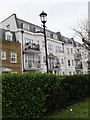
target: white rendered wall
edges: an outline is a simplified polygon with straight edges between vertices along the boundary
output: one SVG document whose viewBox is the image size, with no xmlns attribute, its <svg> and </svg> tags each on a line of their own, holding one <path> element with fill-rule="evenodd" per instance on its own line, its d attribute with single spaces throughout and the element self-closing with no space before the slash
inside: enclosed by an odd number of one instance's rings
<svg viewBox="0 0 90 120">
<path fill-rule="evenodd" d="M 12 16 L 6 19 L 0 23 L 0 28 L 7 29 L 7 27 L 5 26 L 10 25 L 10 30 L 12 31 L 16 31 L 17 30 L 17 26 L 16 21 L 14 13 Z"/>
</svg>

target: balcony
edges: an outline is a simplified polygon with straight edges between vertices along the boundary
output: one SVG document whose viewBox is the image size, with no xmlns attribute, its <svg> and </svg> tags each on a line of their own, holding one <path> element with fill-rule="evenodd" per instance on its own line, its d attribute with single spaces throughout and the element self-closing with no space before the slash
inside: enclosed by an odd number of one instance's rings
<svg viewBox="0 0 90 120">
<path fill-rule="evenodd" d="M 25 70 L 28 71 L 36 71 L 41 70 L 41 65 L 38 61 L 38 63 L 34 63 L 29 62 L 25 63 Z"/>
<path fill-rule="evenodd" d="M 52 58 L 50 59 L 55 59 L 56 57 L 57 56 L 53 55 L 53 53 L 49 53 L 48 57 L 50 58 L 48 59 Z"/>
<path fill-rule="evenodd" d="M 76 70 L 82 70 L 83 68 L 82 64 L 76 64 L 75 67 Z"/>
<path fill-rule="evenodd" d="M 79 60 L 82 59 L 81 54 L 82 53 L 75 53 L 74 58 L 75 60 Z"/>
<path fill-rule="evenodd" d="M 60 68 L 60 63 L 49 63 L 49 70 L 53 71 L 54 70 L 59 70 Z"/>
<path fill-rule="evenodd" d="M 34 53 L 32 54 L 40 53 L 40 48 L 39 44 L 31 43 L 25 43 L 25 51 L 23 52 L 28 53 Z"/>
</svg>

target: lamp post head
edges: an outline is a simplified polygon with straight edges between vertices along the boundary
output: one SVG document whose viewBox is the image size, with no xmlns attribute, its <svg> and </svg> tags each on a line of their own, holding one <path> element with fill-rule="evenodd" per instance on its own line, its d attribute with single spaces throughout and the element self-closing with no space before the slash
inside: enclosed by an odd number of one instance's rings
<svg viewBox="0 0 90 120">
<path fill-rule="evenodd" d="M 41 14 L 40 13 L 40 18 L 42 23 L 45 24 L 47 20 L 47 12 L 46 14 L 43 10 Z"/>
</svg>

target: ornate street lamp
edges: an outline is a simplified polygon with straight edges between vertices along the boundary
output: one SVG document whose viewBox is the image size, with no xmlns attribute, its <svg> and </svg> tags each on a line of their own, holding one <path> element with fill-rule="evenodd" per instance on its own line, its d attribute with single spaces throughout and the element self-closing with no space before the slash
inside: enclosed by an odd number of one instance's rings
<svg viewBox="0 0 90 120">
<path fill-rule="evenodd" d="M 23 23 L 21 23 L 21 28 L 22 40 L 22 72 L 24 73 L 25 72 L 24 65 L 24 55 L 23 42 L 23 33 L 24 35 L 23 27 Z"/>
<path fill-rule="evenodd" d="M 45 44 L 45 50 L 46 58 L 46 62 L 47 74 L 48 72 L 48 63 L 47 50 L 47 44 L 46 37 L 45 26 L 46 28 L 45 24 L 47 21 L 47 15 L 43 10 L 42 13 L 40 15 L 41 22 L 43 23 L 44 34 Z"/>
</svg>

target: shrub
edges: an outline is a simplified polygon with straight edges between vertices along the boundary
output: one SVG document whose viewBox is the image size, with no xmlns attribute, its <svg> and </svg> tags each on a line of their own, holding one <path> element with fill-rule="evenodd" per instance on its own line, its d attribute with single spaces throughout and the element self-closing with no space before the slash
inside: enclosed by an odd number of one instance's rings
<svg viewBox="0 0 90 120">
<path fill-rule="evenodd" d="M 2 75 L 2 117 L 6 119 L 9 118 L 19 118 L 17 119 L 26 118 L 37 118 L 41 117 L 47 112 L 49 112 L 53 110 L 53 109 L 57 109 L 59 107 L 64 107 L 69 101 L 73 100 L 77 100 L 81 98 L 87 97 L 89 95 L 88 88 L 89 80 L 89 76 L 87 75 L 83 75 L 65 76 L 58 76 L 51 74 L 37 74 L 33 73 L 31 74 L 6 74 Z"/>
</svg>

